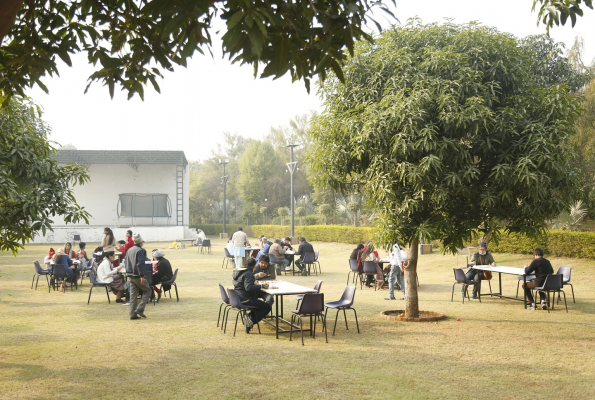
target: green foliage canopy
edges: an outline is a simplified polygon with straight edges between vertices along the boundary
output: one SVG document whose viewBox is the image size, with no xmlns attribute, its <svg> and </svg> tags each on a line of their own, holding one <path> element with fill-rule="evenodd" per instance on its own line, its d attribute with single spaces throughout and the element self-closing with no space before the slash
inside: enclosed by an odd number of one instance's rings
<svg viewBox="0 0 595 400">
<path fill-rule="evenodd" d="M 569 144 L 575 132 L 574 124 L 579 114 L 579 104 L 564 84 L 544 85 L 535 78 L 534 59 L 516 38 L 491 28 L 474 25 L 422 25 L 412 22 L 405 26 L 382 34 L 374 44 L 360 43 L 345 69 L 345 85 L 337 79 L 328 79 L 322 89 L 326 111 L 314 120 L 312 134 L 317 147 L 311 158 L 315 183 L 339 189 L 360 184 L 377 218 L 380 243 L 396 240 L 414 244 L 420 236 L 442 240 L 446 251 L 454 252 L 476 233 L 492 231 L 496 238 L 500 229 L 535 236 L 542 232 L 547 221 L 567 207 L 576 188 L 576 176 L 570 162 L 574 154 Z"/>
<path fill-rule="evenodd" d="M 0 251 L 10 251 L 14 253 L 41 231 L 44 235 L 47 230 L 51 230 L 52 216 L 61 215 L 67 223 L 75 223 L 83 220 L 88 223 L 89 214 L 76 203 L 71 186 L 89 181 L 86 167 L 75 164 L 60 166 L 50 156 L 54 150 L 48 139 L 49 129 L 39 118 L 41 114 L 33 103 L 15 98 L 8 106 L 0 110 Z"/>
<path fill-rule="evenodd" d="M 548 33 L 550 28 L 554 26 L 565 25 L 569 17 L 573 28 L 575 26 L 578 16 L 582 17 L 584 13 L 583 6 L 593 9 L 593 0 L 534 0 L 533 5 L 533 11 L 535 11 L 539 3 L 538 20 L 538 24 L 540 20 L 547 27 Z"/>
</svg>

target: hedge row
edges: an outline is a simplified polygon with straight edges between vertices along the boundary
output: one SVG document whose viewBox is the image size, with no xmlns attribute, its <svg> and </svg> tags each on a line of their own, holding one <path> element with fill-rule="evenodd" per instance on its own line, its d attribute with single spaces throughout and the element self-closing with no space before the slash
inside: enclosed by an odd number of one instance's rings
<svg viewBox="0 0 595 400">
<path fill-rule="evenodd" d="M 223 231 L 223 224 L 201 224 L 195 227 L 195 228 L 203 230 L 207 236 L 218 237 Z M 228 234 L 232 234 L 241 226 L 246 234 L 250 237 L 254 236 L 251 226 L 249 226 L 242 224 L 226 224 L 226 230 Z"/>
<path fill-rule="evenodd" d="M 572 258 L 586 258 L 595 259 L 595 233 L 591 232 L 549 231 L 546 237 L 539 240 L 533 240 L 521 235 L 513 234 L 501 237 L 498 244 L 494 242 L 490 243 L 490 247 L 493 252 L 524 254 L 533 254 L 533 250 L 538 247 L 543 249 L 547 256 L 565 257 Z"/>
<path fill-rule="evenodd" d="M 358 227 L 338 225 L 312 225 L 308 226 L 295 226 L 295 235 L 304 237 L 309 241 L 336 242 L 357 244 L 365 242 L 367 240 L 373 239 L 374 229 L 367 227 Z M 290 226 L 268 225 L 253 225 L 252 230 L 256 236 L 262 234 L 270 238 L 280 238 L 290 236 Z"/>
</svg>

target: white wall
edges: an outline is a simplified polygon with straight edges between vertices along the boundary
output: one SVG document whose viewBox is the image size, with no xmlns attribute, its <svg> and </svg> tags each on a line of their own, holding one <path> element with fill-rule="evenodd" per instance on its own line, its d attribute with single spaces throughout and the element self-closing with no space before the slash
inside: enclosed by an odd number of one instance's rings
<svg viewBox="0 0 595 400">
<path fill-rule="evenodd" d="M 193 239 L 197 236 L 195 231 L 189 231 L 185 226 L 158 227 L 152 226 L 147 226 L 143 227 L 133 227 L 111 228 L 113 229 L 116 240 L 125 240 L 125 234 L 127 229 L 131 229 L 134 233 L 139 233 L 146 242 L 167 242 L 185 238 L 188 239 Z M 66 227 L 55 227 L 53 232 L 47 232 L 45 236 L 36 236 L 31 243 L 39 244 L 50 243 L 55 243 L 62 244 L 66 242 L 72 242 L 75 234 L 80 235 L 83 242 L 92 243 L 101 243 L 103 236 L 103 231 L 104 227 L 99 227 L 76 226 L 70 225 Z"/>
<path fill-rule="evenodd" d="M 138 165 L 138 172 L 126 164 L 92 164 L 89 168 L 90 182 L 82 186 L 76 185 L 73 189 L 78 204 L 84 207 L 91 215 L 89 222 L 90 226 L 104 227 L 127 226 L 132 224 L 132 218 L 127 217 L 118 219 L 117 212 L 117 206 L 120 193 L 163 193 L 168 194 L 172 207 L 172 218 L 166 218 L 135 218 L 134 223 L 137 226 L 157 225 L 172 226 L 177 225 L 176 165 L 153 164 L 147 165 Z M 189 168 L 187 167 L 184 174 L 184 225 L 189 226 L 189 207 L 188 203 L 189 185 Z M 66 225 L 61 217 L 55 217 L 53 227 L 73 227 L 86 226 L 86 224 Z"/>
</svg>

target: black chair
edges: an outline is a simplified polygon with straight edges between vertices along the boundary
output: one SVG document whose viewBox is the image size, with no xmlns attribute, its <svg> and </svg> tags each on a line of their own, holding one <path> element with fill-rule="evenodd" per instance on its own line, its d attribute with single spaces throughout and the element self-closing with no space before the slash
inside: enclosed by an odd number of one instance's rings
<svg viewBox="0 0 595 400">
<path fill-rule="evenodd" d="M 204 254 L 205 248 L 207 249 L 209 255 L 210 253 L 211 255 L 211 243 L 210 239 L 206 238 L 205 238 L 200 246 L 200 250 L 201 254 Z"/>
<path fill-rule="evenodd" d="M 310 275 L 310 272 L 311 266 L 315 264 L 315 256 L 314 252 L 308 252 L 304 253 L 303 258 L 303 259 L 299 262 L 307 267 L 308 275 Z M 314 271 L 317 276 L 316 269 L 314 267 Z"/>
<path fill-rule="evenodd" d="M 520 282 L 526 279 L 526 282 L 528 282 L 536 279 L 536 276 L 532 275 L 528 275 L 525 279 L 523 276 L 519 276 L 517 279 L 517 289 L 516 298 L 520 297 L 519 296 L 519 290 Z"/>
<path fill-rule="evenodd" d="M 453 285 L 451 297 L 451 303 L 454 298 L 454 291 L 455 285 L 459 284 L 463 285 L 464 291 L 469 301 L 470 299 L 468 292 L 469 285 L 474 286 L 480 284 L 480 281 L 469 281 L 464 273 L 463 269 L 457 268 L 453 268 L 455 280 L 455 282 Z M 481 303 L 481 294 L 478 289 L 478 298 Z M 465 299 L 463 295 L 463 304 Z"/>
<path fill-rule="evenodd" d="M 76 244 L 76 242 L 81 242 L 81 236 L 77 234 L 76 233 L 73 237 L 73 244 Z"/>
<path fill-rule="evenodd" d="M 170 295 L 170 300 L 171 298 L 171 287 L 172 285 L 175 289 L 176 294 L 177 302 L 179 302 L 179 299 L 176 281 L 177 277 L 178 270 L 177 268 L 174 272 L 172 279 L 171 279 L 167 281 L 161 282 L 160 291 L 164 290 L 163 289 L 163 285 L 170 285 L 170 289 L 166 290 L 168 291 Z M 167 292 L 163 292 L 163 296 L 165 297 L 166 293 Z"/>
<path fill-rule="evenodd" d="M 292 339 L 293 329 L 295 318 L 299 319 L 302 338 L 302 345 L 304 345 L 303 324 L 303 317 L 310 317 L 310 328 L 313 338 L 315 338 L 316 324 L 318 318 L 322 318 L 323 330 L 325 332 L 326 342 L 328 344 L 328 336 L 326 326 L 326 317 L 323 313 L 324 307 L 324 293 L 309 293 L 303 295 L 302 302 L 297 310 L 292 310 L 292 316 L 290 326 L 290 342 Z M 311 317 L 315 317 L 313 322 Z"/>
<path fill-rule="evenodd" d="M 92 285 L 90 289 L 88 301 L 88 305 L 90 302 L 90 300 L 93 288 L 98 287 L 104 287 L 106 291 L 106 294 L 108 299 L 108 303 L 111 304 L 111 302 L 109 294 L 109 289 L 108 289 L 110 285 L 109 283 L 104 283 L 97 281 L 94 270 L 90 270 L 89 273 L 90 280 Z"/>
<path fill-rule="evenodd" d="M 280 265 L 283 265 L 284 270 L 285 268 L 284 264 L 280 263 L 272 253 L 270 253 L 268 254 L 269 258 L 269 264 L 273 265 L 273 267 L 279 268 Z M 285 271 L 280 271 L 283 272 Z"/>
<path fill-rule="evenodd" d="M 226 248 L 224 248 L 225 256 L 223 260 L 222 267 L 222 269 L 225 264 L 225 268 L 227 268 L 230 260 L 231 260 L 233 264 L 235 261 L 235 257 L 229 253 L 228 249 Z"/>
<path fill-rule="evenodd" d="M 33 289 L 33 284 L 35 281 L 35 290 L 37 289 L 39 277 L 41 276 L 45 276 L 46 278 L 47 283 L 48 287 L 48 292 L 51 292 L 49 277 L 51 274 L 51 270 L 47 270 L 42 268 L 37 260 L 35 261 L 34 262 L 35 274 L 33 275 L 32 286 L 31 284 L 31 289 Z M 36 278 L 37 276 L 37 280 L 36 282 Z"/>
<path fill-rule="evenodd" d="M 315 272 L 317 268 L 318 269 L 318 273 L 322 274 L 321 273 L 321 268 L 319 260 L 318 262 L 319 255 L 319 251 L 314 251 L 314 264 Z"/>
<path fill-rule="evenodd" d="M 376 276 L 377 273 L 376 264 L 374 261 L 363 261 L 363 274 Z M 376 292 L 377 286 L 378 285 L 374 285 L 375 290 Z M 361 282 L 361 278 L 360 276 L 360 280 Z M 369 286 L 370 282 L 368 282 Z"/>
<path fill-rule="evenodd" d="M 348 330 L 348 326 L 347 321 L 345 310 L 349 309 L 354 311 L 356 323 L 358 334 L 360 333 L 356 310 L 352 308 L 354 301 L 356 286 L 347 286 L 340 300 L 333 302 L 325 303 L 326 310 L 325 311 L 324 318 L 325 322 L 328 309 L 336 309 L 337 311 L 333 332 L 333 337 L 336 329 L 337 320 L 339 311 L 343 310 L 346 326 L 346 330 Z"/>
<path fill-rule="evenodd" d="M 77 286 L 78 279 L 72 275 L 68 275 L 65 267 L 61 264 L 52 264 L 52 270 L 51 274 L 54 280 L 54 288 L 57 286 L 59 278 L 60 279 L 64 280 L 64 288 L 63 293 L 65 293 L 66 287 L 67 282 L 66 281 L 68 277 L 73 277 L 73 282 L 70 283 L 71 292 L 73 289 L 73 285 Z"/>
<path fill-rule="evenodd" d="M 563 287 L 563 274 L 551 274 L 546 276 L 543 286 L 535 288 L 536 292 L 544 292 L 547 296 L 547 304 L 548 314 L 550 311 L 550 293 L 554 293 L 554 296 L 551 300 L 551 309 L 554 309 L 555 297 L 556 292 L 559 296 L 560 291 L 564 296 L 564 300 L 566 308 L 566 312 L 568 312 L 565 293 L 562 289 Z"/>
<path fill-rule="evenodd" d="M 560 266 L 562 267 L 559 267 L 556 273 L 556 274 L 560 274 L 563 275 L 563 286 L 568 285 L 571 287 L 572 295 L 573 299 L 573 303 L 576 303 L 573 289 L 573 285 L 570 283 L 571 275 L 571 267 L 564 266 Z M 560 299 L 559 294 L 558 296 L 558 302 Z"/>
<path fill-rule="evenodd" d="M 353 273 L 352 284 L 353 282 L 356 286 L 358 278 L 360 281 L 360 290 L 363 284 L 361 277 L 361 274 L 358 273 L 358 264 L 357 260 L 353 259 L 349 259 L 349 262 L 350 270 L 348 274 L 347 283 L 345 284 L 349 285 L 349 280 L 351 273 Z"/>
<path fill-rule="evenodd" d="M 219 323 L 221 320 L 221 329 L 223 329 L 223 322 L 225 321 L 226 313 L 231 306 L 229 297 L 226 292 L 224 288 L 220 283 L 219 285 L 220 293 L 222 302 L 220 306 L 217 327 L 219 327 Z M 222 309 L 223 306 L 225 306 L 223 309 L 223 319 L 221 319 Z"/>
<path fill-rule="evenodd" d="M 323 280 L 318 280 L 313 289 L 316 290 L 316 293 L 320 293 L 321 286 L 323 282 Z M 300 308 L 299 307 L 300 301 L 303 299 L 304 295 L 302 294 L 298 295 L 296 295 L 297 304 L 296 305 L 296 309 Z"/>
<path fill-rule="evenodd" d="M 247 316 L 247 311 L 252 310 L 256 310 L 256 307 L 244 305 L 241 301 L 236 291 L 232 289 L 228 289 L 228 294 L 230 301 L 231 308 L 228 311 L 228 315 L 231 309 L 237 311 L 235 324 L 234 331 L 234 338 L 236 333 L 237 327 L 238 317 L 242 314 L 242 322 L 245 323 L 244 320 Z M 227 318 L 225 322 L 224 332 L 225 334 L 227 323 Z M 258 325 L 259 335 L 260 333 L 260 324 L 256 324 Z"/>
</svg>

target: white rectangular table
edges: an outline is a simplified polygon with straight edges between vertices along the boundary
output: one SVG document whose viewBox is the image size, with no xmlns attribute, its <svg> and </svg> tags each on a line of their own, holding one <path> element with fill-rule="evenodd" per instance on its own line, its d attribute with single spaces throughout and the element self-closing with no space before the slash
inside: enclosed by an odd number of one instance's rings
<svg viewBox="0 0 595 400">
<path fill-rule="evenodd" d="M 279 320 L 291 325 L 291 322 L 283 319 L 283 297 L 286 295 L 297 295 L 309 293 L 318 293 L 314 289 L 302 286 L 285 281 L 270 281 L 270 285 L 278 287 L 277 289 L 268 288 L 270 289 L 261 289 L 262 291 L 275 297 L 275 316 L 276 338 L 279 339 L 279 333 L 287 333 L 290 331 L 279 327 Z M 296 325 L 293 325 L 294 328 L 300 328 Z M 270 323 L 265 318 L 264 322 Z M 280 297 L 280 303 L 278 302 Z"/>
<path fill-rule="evenodd" d="M 495 267 L 487 265 L 477 265 L 470 268 L 472 269 L 484 271 L 488 271 L 499 274 L 499 293 L 490 293 L 490 296 L 496 296 L 501 298 L 505 298 L 514 300 L 521 301 L 519 298 L 503 296 L 502 291 L 502 283 L 501 274 L 507 274 L 519 276 L 523 276 L 524 286 L 527 282 L 524 268 L 513 267 L 505 266 L 497 266 Z M 525 291 L 523 289 L 524 297 L 523 302 L 525 309 L 527 306 L 527 299 Z"/>
</svg>

